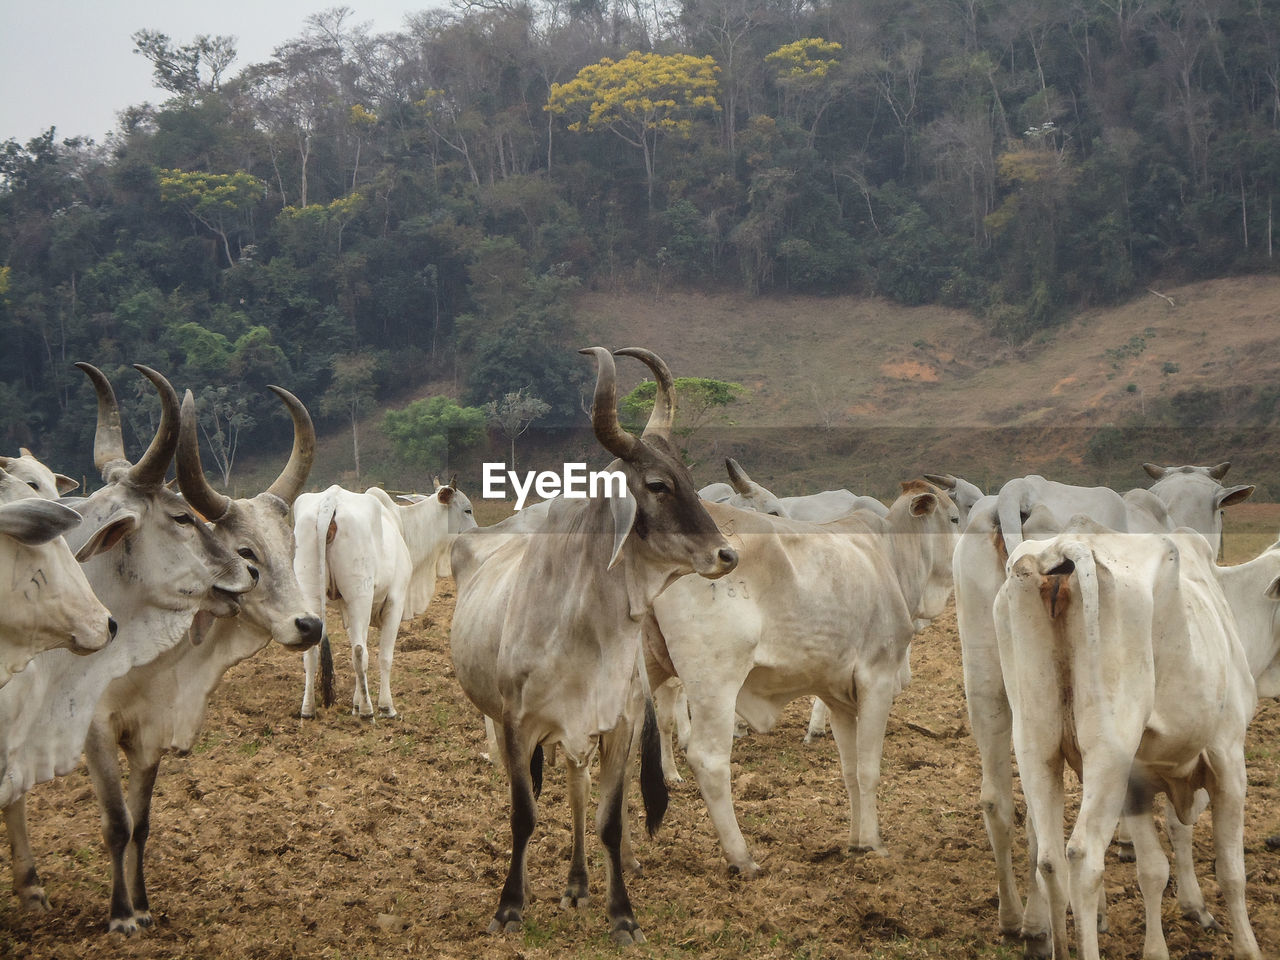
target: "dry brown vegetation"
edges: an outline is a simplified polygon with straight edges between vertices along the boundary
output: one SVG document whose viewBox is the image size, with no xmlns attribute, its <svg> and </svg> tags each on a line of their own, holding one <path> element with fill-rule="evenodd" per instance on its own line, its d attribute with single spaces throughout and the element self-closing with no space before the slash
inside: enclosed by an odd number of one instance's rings
<svg viewBox="0 0 1280 960">
<path fill-rule="evenodd" d="M 615 956 L 599 897 L 578 913 L 559 908 L 570 840 L 562 775 L 549 769 L 530 861 L 534 894 L 523 935 L 491 936 L 485 933 L 507 865 L 508 837 L 505 778 L 482 758 L 483 726 L 451 676 L 447 631 L 452 602 L 448 582 L 430 612 L 402 629 L 393 676 L 401 718 L 370 724 L 335 706 L 313 722 L 296 719 L 301 692 L 300 658 L 274 646 L 232 670 L 215 695 L 203 737 L 191 757 L 166 759 L 156 793 L 148 877 L 157 927 L 130 941 L 105 934 L 108 876 L 91 789 L 83 770 L 35 789 L 29 803 L 33 840 L 54 912 L 30 915 L 11 896 L 0 905 L 0 955 L 21 958 L 226 958 L 232 960 L 401 957 L 546 958 Z M 888 728 L 880 802 L 889 858 L 845 854 L 846 806 L 833 742 L 801 743 L 808 703 L 796 701 L 773 732 L 752 734 L 735 745 L 735 796 L 740 822 L 766 873 L 750 882 L 729 877 L 700 797 L 690 779 L 674 790 L 668 820 L 657 839 L 637 843 L 644 870 L 629 886 L 649 944 L 626 951 L 633 957 L 768 958 L 1013 958 L 1019 951 L 996 937 L 994 869 L 978 809 L 979 765 L 964 706 L 955 616 L 948 611 L 912 647 L 914 679 L 895 705 Z M 1266 701 L 1250 729 L 1246 848 L 1249 903 L 1257 937 L 1269 956 L 1280 946 L 1280 852 L 1267 849 L 1263 838 L 1280 830 L 1280 703 Z M 1142 919 L 1133 866 L 1108 859 L 1111 932 L 1101 938 L 1107 957 L 1140 956 Z M 1251 557 L 1275 538 L 1280 508 L 1247 504 L 1230 513 L 1229 560 Z M 1173 957 L 1229 958 L 1229 938 L 1181 921 L 1171 890 L 1164 900 L 1165 925 Z M 1208 818 L 1197 832 L 1197 870 L 1216 916 L 1226 919 L 1212 876 Z M 341 629 L 335 629 L 342 702 L 348 702 L 350 677 Z M 602 889 L 602 863 L 592 839 L 592 892 Z"/>
</svg>

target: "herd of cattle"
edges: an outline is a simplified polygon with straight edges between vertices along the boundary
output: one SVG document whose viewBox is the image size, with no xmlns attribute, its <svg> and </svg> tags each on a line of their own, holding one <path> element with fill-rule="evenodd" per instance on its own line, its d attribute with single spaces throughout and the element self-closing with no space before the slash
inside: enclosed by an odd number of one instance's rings
<svg viewBox="0 0 1280 960">
<path fill-rule="evenodd" d="M 1024 476 L 991 495 L 950 474 L 905 481 L 891 506 L 843 491 L 778 499 L 729 460 L 729 481 L 698 490 L 670 440 L 676 404 L 667 364 L 648 350 L 595 348 L 594 434 L 626 479 L 627 496 L 550 499 L 483 528 L 454 482 L 400 504 L 381 491 L 303 493 L 315 454 L 315 433 L 303 403 L 273 386 L 294 421 L 294 447 L 280 476 L 257 497 L 234 500 L 212 489 L 200 465 L 194 402 L 151 368 L 137 367 L 159 393 L 163 413 L 153 440 L 136 464 L 125 456 L 116 396 L 102 372 L 81 362 L 99 397 L 93 459 L 105 483 L 88 497 L 67 497 L 76 484 L 28 455 L 0 458 L 0 549 L 7 578 L 0 613 L 0 789 L 17 896 L 32 909 L 49 909 L 27 835 L 25 797 L 34 786 L 87 763 L 113 868 L 109 930 L 129 935 L 152 923 L 143 870 L 151 798 L 162 755 L 194 746 L 210 695 L 226 671 L 273 641 L 304 653 L 303 717 L 332 702 L 332 663 L 323 621 L 326 599 L 339 602 L 353 651 L 353 715 L 374 716 L 366 663 L 377 625 L 380 716 L 395 717 L 390 673 L 398 624 L 426 610 L 441 575 L 457 580 L 450 646 L 457 681 L 489 723 L 492 753 L 510 780 L 511 863 L 489 930 L 520 931 L 527 893 L 526 858 L 545 761 L 559 753 L 568 778 L 574 846 L 562 905 L 577 906 L 588 896 L 585 831 L 592 758 L 601 758 L 597 833 L 606 851 L 607 911 L 615 944 L 644 942 L 623 878 L 633 859 L 626 812 L 629 761 L 638 751 L 641 800 L 651 834 L 663 819 L 677 730 L 731 871 L 750 877 L 759 871 L 732 807 L 730 754 L 737 724 L 767 731 L 792 699 L 815 696 L 810 734 L 830 723 L 848 792 L 851 849 L 884 852 L 876 809 L 882 750 L 891 703 L 909 680 L 910 642 L 955 597 L 970 723 L 982 760 L 981 808 L 997 863 L 1000 930 L 1023 939 L 1027 955 L 1066 958 L 1069 906 L 1081 957 L 1098 957 L 1098 929 L 1105 929 L 1104 854 L 1118 827 L 1132 844 L 1146 913 L 1145 958 L 1167 957 L 1159 905 L 1171 870 L 1155 828 L 1154 797 L 1164 795 L 1181 909 L 1207 927 L 1216 926 L 1195 876 L 1190 831 L 1200 813 L 1211 808 L 1216 871 L 1237 957 L 1261 956 L 1246 911 L 1243 829 L 1246 731 L 1259 697 L 1280 697 L 1280 543 L 1240 566 L 1218 566 L 1224 508 L 1249 498 L 1253 486 L 1222 486 L 1228 466 L 1145 467 L 1156 483 L 1124 494 Z M 615 355 L 641 360 L 657 382 L 654 410 L 640 437 L 622 428 L 617 417 Z M 1027 805 L 1028 896 L 1023 904 L 1012 856 L 1015 756 Z M 1064 844 L 1064 767 L 1083 783 L 1076 823 Z M 127 795 L 122 785 L 121 750 L 130 764 Z"/>
</svg>

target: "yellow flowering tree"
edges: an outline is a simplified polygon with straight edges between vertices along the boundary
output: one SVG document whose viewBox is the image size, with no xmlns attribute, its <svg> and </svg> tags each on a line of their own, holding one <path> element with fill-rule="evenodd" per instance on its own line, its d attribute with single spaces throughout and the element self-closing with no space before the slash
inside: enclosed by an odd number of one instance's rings
<svg viewBox="0 0 1280 960">
<path fill-rule="evenodd" d="M 837 58 L 842 49 L 841 43 L 814 37 L 800 39 L 782 46 L 765 57 L 766 62 L 774 69 L 777 82 L 784 95 L 784 111 L 800 127 L 803 114 L 813 114 L 809 126 L 809 141 L 812 146 L 818 122 L 826 109 L 841 91 L 843 85 L 839 70 L 840 62 Z"/>
<path fill-rule="evenodd" d="M 238 226 L 240 220 L 265 194 L 264 182 L 244 171 L 228 174 L 222 174 L 174 169 L 159 169 L 157 172 L 161 201 L 182 206 L 190 216 L 218 235 L 222 239 L 229 266 L 235 263 L 229 243 L 229 233 Z"/>
<path fill-rule="evenodd" d="M 649 201 L 652 207 L 656 149 L 660 137 L 666 133 L 688 137 L 693 119 L 699 111 L 720 109 L 716 99 L 719 69 L 711 56 L 697 57 L 685 54 L 664 55 L 634 51 L 618 61 L 607 58 L 583 68 L 569 83 L 552 85 L 545 110 L 572 118 L 569 129 L 576 131 L 606 129 L 643 152 Z"/>
</svg>

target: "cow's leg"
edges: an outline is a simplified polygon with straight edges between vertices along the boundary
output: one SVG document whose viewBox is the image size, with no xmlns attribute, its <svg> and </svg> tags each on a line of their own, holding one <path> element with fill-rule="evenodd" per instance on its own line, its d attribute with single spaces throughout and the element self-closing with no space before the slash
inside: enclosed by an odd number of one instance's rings
<svg viewBox="0 0 1280 960">
<path fill-rule="evenodd" d="M 1005 690 L 998 656 L 993 637 L 988 644 L 977 642 L 991 630 L 966 623 L 962 632 L 962 653 L 964 666 L 966 701 L 972 733 L 980 754 L 981 774 L 980 807 L 996 864 L 998 892 L 998 923 L 1002 936 L 1018 938 L 1024 928 L 1024 916 L 1013 864 L 1014 803 L 1012 761 L 1012 714 Z M 1047 938 L 1048 924 L 1043 898 L 1038 897 L 1033 858 L 1030 897 L 1038 900 L 1039 916 L 1045 920 L 1038 933 Z"/>
<path fill-rule="evenodd" d="M 695 777 L 732 873 L 752 878 L 759 874 L 760 868 L 752 858 L 735 816 L 732 799 L 730 765 L 735 719 L 735 702 L 740 683 L 720 685 L 718 689 L 705 689 L 703 684 L 693 685 L 686 683 L 691 715 L 691 733 L 686 758 Z"/>
<path fill-rule="evenodd" d="M 103 838 L 108 850 L 112 867 L 112 887 L 109 916 L 109 932 L 131 936 L 138 931 L 128 887 L 125 868 L 125 854 L 131 838 L 133 826 L 121 783 L 122 778 L 114 732 L 95 722 L 90 727 L 85 743 L 85 757 L 92 785 L 98 800 Z"/>
<path fill-rule="evenodd" d="M 1082 771 L 1082 797 L 1076 822 L 1066 847 L 1071 905 L 1075 918 L 1079 956 L 1084 960 L 1098 960 L 1098 904 L 1104 869 L 1105 853 L 1116 830 L 1124 806 L 1132 764 L 1132 754 L 1119 749 L 1105 752 L 1100 748 L 1095 748 L 1092 755 L 1085 753 Z"/>
<path fill-rule="evenodd" d="M 380 716 L 391 719 L 397 715 L 392 698 L 390 678 L 398 629 L 404 605 L 403 599 L 396 601 L 389 598 L 383 607 L 380 622 L 378 642 L 379 654 L 379 687 L 378 710 Z"/>
<path fill-rule="evenodd" d="M 572 821 L 572 844 L 571 861 L 566 888 L 560 904 L 565 908 L 575 908 L 586 904 L 589 893 L 589 880 L 585 852 L 585 827 L 590 788 L 590 764 L 579 764 L 566 753 L 565 764 L 568 782 L 567 789 Z"/>
<path fill-rule="evenodd" d="M 355 600 L 346 599 L 344 609 L 344 618 L 351 643 L 354 686 L 351 714 L 368 718 L 373 716 L 374 711 L 368 688 L 367 672 L 368 666 L 368 641 L 372 611 L 372 597 L 357 596 Z"/>
<path fill-rule="evenodd" d="M 498 907 L 488 929 L 490 933 L 502 932 L 515 933 L 521 931 L 523 910 L 526 902 L 527 876 L 527 852 L 529 840 L 536 825 L 537 813 L 530 765 L 536 745 L 528 742 L 514 722 L 507 721 L 502 724 L 503 751 L 505 764 L 510 785 L 512 849 L 509 871 L 501 892 Z"/>
<path fill-rule="evenodd" d="M 1039 880 L 1039 843 L 1033 819 L 1028 815 L 1025 819 L 1025 835 L 1028 851 L 1028 895 L 1020 929 L 1016 933 L 1023 943 L 1024 958 L 1049 958 L 1052 953 L 1052 918 L 1046 887 Z"/>
<path fill-rule="evenodd" d="M 501 766 L 503 763 L 500 742 L 498 738 L 494 721 L 485 714 L 484 719 L 487 753 L 484 758 L 492 764 Z"/>
<path fill-rule="evenodd" d="M 303 652 L 302 657 L 305 678 L 304 691 L 300 712 L 301 718 L 315 718 L 315 703 L 314 694 L 315 680 L 320 658 L 320 647 L 316 645 Z"/>
<path fill-rule="evenodd" d="M 1177 898 L 1183 917 L 1195 921 L 1204 929 L 1221 930 L 1220 926 L 1207 908 L 1206 902 L 1195 872 L 1193 848 L 1193 826 L 1181 824 L 1166 797 L 1165 808 L 1165 821 L 1174 856 L 1174 870 Z M 1196 818 L 1206 809 L 1210 799 L 1206 791 L 1198 790 L 1195 796 L 1194 814 Z"/>
<path fill-rule="evenodd" d="M 894 697 L 894 686 L 897 676 L 896 670 L 892 676 L 871 676 L 864 682 L 855 681 L 857 692 L 856 755 L 856 772 L 858 796 L 858 817 L 855 837 L 851 822 L 850 847 L 860 851 L 873 851 L 881 855 L 888 855 L 879 831 L 877 797 L 881 771 L 883 744 L 889 711 Z"/>
<path fill-rule="evenodd" d="M 1034 861 L 1037 881 L 1043 888 L 1049 920 L 1050 935 L 1027 927 L 1028 916 L 1024 916 L 1024 956 L 1069 958 L 1067 950 L 1067 863 L 1062 842 L 1064 818 L 1064 795 L 1062 783 L 1062 760 L 1052 748 L 1040 753 L 1054 759 L 1031 764 L 1019 770 L 1026 799 L 1029 823 L 1038 838 L 1047 838 L 1047 842 L 1037 843 Z M 1020 754 L 1034 755 L 1035 751 L 1023 749 Z"/>
<path fill-rule="evenodd" d="M 810 743 L 815 739 L 825 735 L 830 718 L 830 710 L 821 699 L 814 697 L 807 729 L 803 742 Z"/>
<path fill-rule="evenodd" d="M 610 732 L 601 737 L 600 746 L 601 770 L 599 803 L 596 822 L 597 833 L 606 851 L 606 878 L 608 893 L 607 913 L 611 923 L 610 937 L 616 945 L 623 946 L 635 943 L 645 943 L 646 939 L 635 918 L 625 885 L 621 847 L 623 830 L 624 802 L 633 731 L 631 722 L 623 721 Z"/>
<path fill-rule="evenodd" d="M 1138 881 L 1143 900 L 1145 917 L 1144 960 L 1167 960 L 1169 954 L 1163 931 L 1161 909 L 1163 894 L 1168 882 L 1169 864 L 1155 829 L 1154 820 L 1149 810 L 1143 810 L 1126 816 L 1123 821 L 1124 833 L 1132 845 L 1137 867 Z"/>
<path fill-rule="evenodd" d="M 1242 744 L 1233 749 L 1209 751 L 1208 764 L 1217 776 L 1211 787 L 1211 806 L 1216 865 L 1215 871 L 1223 900 L 1227 908 L 1233 940 L 1233 956 L 1238 960 L 1257 960 L 1261 955 L 1248 916 L 1245 895 L 1245 870 L 1243 836 L 1246 775 Z"/>
<path fill-rule="evenodd" d="M 682 713 L 686 730 L 685 739 L 687 745 L 688 711 L 688 702 L 683 685 L 677 678 L 672 678 L 656 688 L 653 692 L 660 733 L 660 741 L 663 775 L 669 785 L 683 782 L 675 760 L 672 740 L 678 729 Z"/>
<path fill-rule="evenodd" d="M 23 906 L 31 910 L 50 911 L 50 904 L 39 878 L 27 830 L 25 811 L 25 793 L 4 808 L 4 816 L 10 845 L 13 888 Z"/>
<path fill-rule="evenodd" d="M 135 920 L 140 927 L 149 928 L 154 924 L 144 881 L 144 860 L 146 844 L 149 838 L 151 804 L 160 762 L 146 763 L 139 754 L 127 752 L 130 770 L 128 793 L 128 806 L 133 825 L 132 842 L 129 847 L 126 863 L 129 879 L 129 891 L 133 906 Z"/>
</svg>

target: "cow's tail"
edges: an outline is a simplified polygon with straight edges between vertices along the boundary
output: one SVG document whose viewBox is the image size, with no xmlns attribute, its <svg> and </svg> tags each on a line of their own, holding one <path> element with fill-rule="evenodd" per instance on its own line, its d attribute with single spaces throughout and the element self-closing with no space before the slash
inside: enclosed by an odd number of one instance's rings
<svg viewBox="0 0 1280 960">
<path fill-rule="evenodd" d="M 1010 556 L 1022 541 L 1022 532 L 1023 484 L 1016 479 L 1007 483 L 999 490 L 997 505 L 1000 533 L 1004 540 L 1006 556 Z"/>
<path fill-rule="evenodd" d="M 329 636 L 326 629 L 322 634 L 320 646 L 320 690 L 322 705 L 327 708 L 332 706 L 336 699 L 335 692 L 334 664 Z"/>
<path fill-rule="evenodd" d="M 660 827 L 669 803 L 669 792 L 662 769 L 661 742 L 655 707 L 651 696 L 646 696 L 640 744 L 640 785 L 645 814 L 647 832 L 653 838 Z"/>
<path fill-rule="evenodd" d="M 319 499 L 313 528 L 307 535 L 309 556 L 304 558 L 306 562 L 295 565 L 304 599 L 317 610 L 323 623 L 326 619 L 326 605 L 328 586 L 327 552 L 331 531 L 336 533 L 336 498 L 326 496 Z M 324 707 L 331 707 L 335 701 L 334 684 L 334 666 L 329 634 L 326 627 L 323 632 L 320 644 L 320 699 Z M 298 547 L 300 554 L 304 548 L 301 542 Z"/>
<path fill-rule="evenodd" d="M 1079 597 L 1079 615 L 1084 637 L 1084 649 L 1071 651 L 1068 655 L 1076 666 L 1071 669 L 1083 669 L 1082 679 L 1087 679 L 1095 695 L 1105 689 L 1101 627 L 1100 594 L 1095 554 L 1087 544 L 1077 540 L 1069 540 L 1061 545 L 1060 552 L 1041 554 L 1040 563 L 1053 563 L 1041 571 L 1040 594 L 1050 620 L 1058 621 L 1074 603 L 1070 581 L 1074 576 L 1075 590 Z M 1071 730 L 1071 735 L 1075 737 L 1079 731 Z"/>
</svg>

